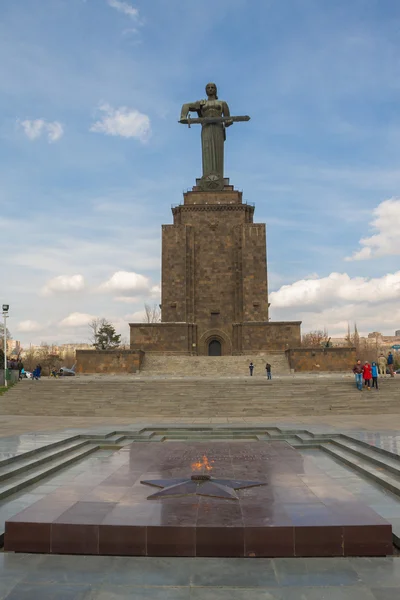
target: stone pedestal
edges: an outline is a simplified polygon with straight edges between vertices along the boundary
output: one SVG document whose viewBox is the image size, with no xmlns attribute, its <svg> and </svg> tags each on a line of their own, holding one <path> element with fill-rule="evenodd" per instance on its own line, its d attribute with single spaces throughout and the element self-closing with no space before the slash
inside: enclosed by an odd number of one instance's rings
<svg viewBox="0 0 400 600">
<path fill-rule="evenodd" d="M 224 189 L 219 191 L 202 191 L 198 184 L 184 194 L 184 203 L 172 209 L 174 224 L 162 226 L 162 324 L 131 324 L 131 348 L 139 348 L 145 351 L 171 351 L 185 353 L 208 354 L 212 351 L 226 355 L 262 351 L 267 349 L 284 350 L 292 345 L 298 346 L 300 342 L 300 322 L 270 323 L 269 318 L 265 224 L 253 223 L 254 206 L 242 202 L 242 192 L 238 191 L 225 179 Z"/>
</svg>

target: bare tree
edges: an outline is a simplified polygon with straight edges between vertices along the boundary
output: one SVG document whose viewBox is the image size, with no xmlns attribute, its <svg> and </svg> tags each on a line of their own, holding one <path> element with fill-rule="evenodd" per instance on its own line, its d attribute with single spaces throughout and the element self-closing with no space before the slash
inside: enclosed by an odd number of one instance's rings
<svg viewBox="0 0 400 600">
<path fill-rule="evenodd" d="M 3 341 L 4 339 L 4 326 L 1 322 L 0 324 L 0 340 Z M 7 327 L 7 338 L 8 340 L 12 339 L 12 336 L 10 332 Z"/>
<path fill-rule="evenodd" d="M 328 337 L 328 333 L 325 329 L 324 331 L 320 330 L 316 330 L 308 333 L 302 336 L 302 346 L 314 348 L 325 346 L 329 343 L 330 338 Z"/>
<path fill-rule="evenodd" d="M 131 349 L 130 348 L 130 345 L 128 336 L 122 336 L 121 339 L 120 349 L 127 350 Z"/>
<path fill-rule="evenodd" d="M 89 339 L 90 343 L 94 346 L 96 346 L 97 342 L 98 330 L 99 332 L 100 328 L 104 326 L 107 322 L 105 318 L 95 318 L 90 321 L 88 325 L 90 330 L 90 335 Z"/>
<path fill-rule="evenodd" d="M 144 322 L 149 323 L 156 323 L 161 322 L 161 310 L 159 306 L 160 305 L 155 304 L 151 306 L 150 304 L 145 303 L 144 307 L 145 311 L 145 315 Z"/>
</svg>

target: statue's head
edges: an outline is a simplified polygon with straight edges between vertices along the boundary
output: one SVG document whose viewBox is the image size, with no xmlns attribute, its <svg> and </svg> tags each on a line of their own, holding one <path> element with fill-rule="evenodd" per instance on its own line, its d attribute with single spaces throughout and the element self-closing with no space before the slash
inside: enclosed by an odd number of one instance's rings
<svg viewBox="0 0 400 600">
<path fill-rule="evenodd" d="M 207 96 L 215 96 L 216 99 L 218 99 L 217 92 L 217 87 L 215 83 L 210 82 L 210 83 L 207 84 L 205 89 L 206 91 Z"/>
</svg>

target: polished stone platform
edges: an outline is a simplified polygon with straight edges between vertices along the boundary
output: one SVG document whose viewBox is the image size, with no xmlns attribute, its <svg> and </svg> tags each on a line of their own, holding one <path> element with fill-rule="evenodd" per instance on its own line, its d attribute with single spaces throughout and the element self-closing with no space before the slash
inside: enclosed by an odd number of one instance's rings
<svg viewBox="0 0 400 600">
<path fill-rule="evenodd" d="M 132 443 L 104 460 L 97 470 L 89 470 L 76 477 L 72 484 L 61 486 L 7 521 L 5 532 L 5 550 L 21 552 L 147 556 L 258 557 L 329 556 L 381 556 L 392 554 L 392 529 L 390 524 L 351 493 L 339 485 L 313 462 L 284 441 L 266 442 L 199 442 Z M 216 479 L 231 480 L 231 490 L 237 481 L 264 484 L 236 489 L 234 496 L 224 497 L 202 495 L 192 487 L 177 490 L 177 495 L 147 498 L 159 489 L 140 482 L 164 480 L 168 488 L 169 480 L 190 478 L 194 473 L 208 475 Z"/>
</svg>

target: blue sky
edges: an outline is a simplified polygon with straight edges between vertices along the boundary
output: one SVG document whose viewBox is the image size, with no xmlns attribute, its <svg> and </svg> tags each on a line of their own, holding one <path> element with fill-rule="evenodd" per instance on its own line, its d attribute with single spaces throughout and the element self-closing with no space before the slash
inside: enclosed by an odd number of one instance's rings
<svg viewBox="0 0 400 600">
<path fill-rule="evenodd" d="M 226 147 L 226 174 L 247 200 L 256 204 L 255 221 L 266 222 L 272 319 L 303 319 L 305 330 L 327 327 L 330 334 L 339 336 L 355 321 L 362 332 L 377 330 L 388 333 L 400 328 L 400 108 L 400 4 L 394 0 L 205 0 L 201 3 L 167 0 L 128 1 L 110 0 L 3 0 L 0 5 L 0 202 L 1 298 L 11 304 L 10 330 L 25 343 L 87 341 L 87 318 L 102 315 L 112 320 L 125 338 L 130 320 L 142 320 L 143 303 L 159 302 L 161 224 L 173 222 L 169 207 L 182 201 L 182 191 L 192 186 L 201 169 L 199 130 L 177 124 L 181 103 L 204 97 L 204 84 L 216 81 L 220 97 L 228 101 L 232 114 L 251 114 L 251 121 L 230 127 Z"/>
</svg>

